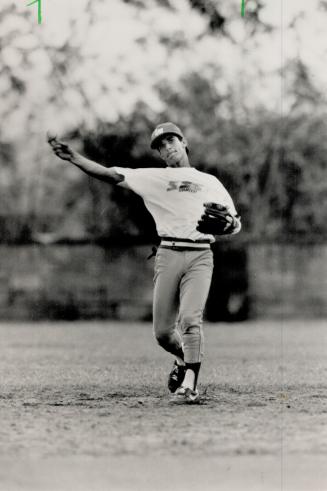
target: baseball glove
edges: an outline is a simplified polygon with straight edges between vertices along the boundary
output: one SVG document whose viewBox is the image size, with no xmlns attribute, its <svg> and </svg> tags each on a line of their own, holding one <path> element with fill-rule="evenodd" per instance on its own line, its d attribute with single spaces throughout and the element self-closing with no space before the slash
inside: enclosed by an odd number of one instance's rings
<svg viewBox="0 0 327 491">
<path fill-rule="evenodd" d="M 217 203 L 209 202 L 211 203 L 205 203 L 204 206 L 205 210 L 200 219 L 196 228 L 200 232 L 205 234 L 220 235 L 224 235 L 231 234 L 236 227 L 238 222 L 235 216 L 234 216 L 229 212 L 227 207 Z"/>
</svg>

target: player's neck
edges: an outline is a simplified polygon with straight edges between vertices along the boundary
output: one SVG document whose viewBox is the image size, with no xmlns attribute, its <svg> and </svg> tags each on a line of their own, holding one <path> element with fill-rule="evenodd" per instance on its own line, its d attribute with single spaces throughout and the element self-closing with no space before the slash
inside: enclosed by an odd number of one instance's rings
<svg viewBox="0 0 327 491">
<path fill-rule="evenodd" d="M 189 161 L 188 156 L 185 154 L 181 160 L 177 162 L 176 161 L 173 165 L 169 165 L 169 167 L 174 168 L 180 168 L 187 167 L 191 167 L 191 165 Z"/>
</svg>

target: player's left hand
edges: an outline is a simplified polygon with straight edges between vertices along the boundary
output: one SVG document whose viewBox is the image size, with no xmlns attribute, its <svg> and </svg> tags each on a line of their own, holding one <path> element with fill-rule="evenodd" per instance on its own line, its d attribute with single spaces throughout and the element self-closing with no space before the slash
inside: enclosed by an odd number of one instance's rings
<svg viewBox="0 0 327 491">
<path fill-rule="evenodd" d="M 223 205 L 216 203 L 210 202 L 203 205 L 205 209 L 199 221 L 196 229 L 202 233 L 206 234 L 219 235 L 226 235 L 232 233 L 236 225 L 236 219 L 231 213 L 227 207 Z"/>
</svg>

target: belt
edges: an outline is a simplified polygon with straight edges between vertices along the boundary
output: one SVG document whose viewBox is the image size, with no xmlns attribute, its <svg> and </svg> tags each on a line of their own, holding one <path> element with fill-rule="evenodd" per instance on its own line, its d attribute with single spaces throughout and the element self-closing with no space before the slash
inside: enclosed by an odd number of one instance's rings
<svg viewBox="0 0 327 491">
<path fill-rule="evenodd" d="M 202 239 L 194 241 L 190 239 L 185 239 L 166 237 L 161 239 L 160 247 L 165 248 L 176 250 L 201 250 L 210 249 L 210 239 Z"/>
</svg>

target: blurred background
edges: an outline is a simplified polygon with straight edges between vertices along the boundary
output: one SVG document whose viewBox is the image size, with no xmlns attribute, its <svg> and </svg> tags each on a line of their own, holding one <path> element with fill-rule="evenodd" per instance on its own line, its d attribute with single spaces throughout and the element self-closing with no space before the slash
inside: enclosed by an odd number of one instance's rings
<svg viewBox="0 0 327 491">
<path fill-rule="evenodd" d="M 245 17 L 241 18 L 241 0 L 69 0 L 42 0 L 42 23 L 38 24 L 36 4 L 27 7 L 27 2 L 2 2 L 0 9 L 0 228 L 0 319 L 93 319 L 151 320 L 153 258 L 146 260 L 157 241 L 153 220 L 138 197 L 127 191 L 91 180 L 75 168 L 53 156 L 46 142 L 46 131 L 56 134 L 86 156 L 103 164 L 136 167 L 163 165 L 149 147 L 150 134 L 156 124 L 170 119 L 184 130 L 189 143 L 191 161 L 194 166 L 218 177 L 230 191 L 243 222 L 243 231 L 236 238 L 219 240 L 214 246 L 215 270 L 206 312 L 207 321 L 235 321 L 266 317 L 289 318 L 325 317 L 327 313 L 327 122 L 327 44 L 326 40 L 327 0 L 247 0 Z"/>
</svg>

